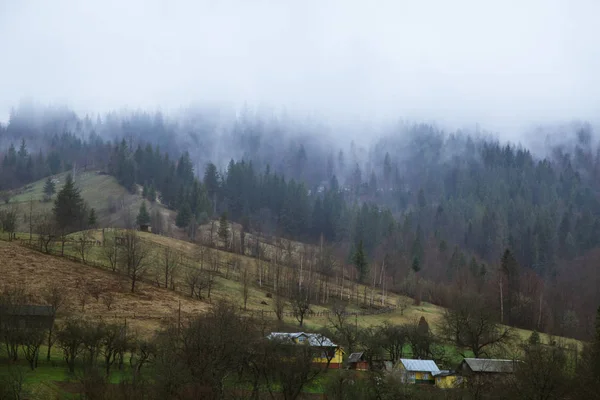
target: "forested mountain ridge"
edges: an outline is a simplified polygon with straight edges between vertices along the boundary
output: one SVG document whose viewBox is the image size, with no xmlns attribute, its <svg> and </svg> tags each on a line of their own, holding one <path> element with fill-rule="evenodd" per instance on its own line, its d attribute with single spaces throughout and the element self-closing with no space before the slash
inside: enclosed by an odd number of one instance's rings
<svg viewBox="0 0 600 400">
<path fill-rule="evenodd" d="M 599 199 L 600 157 L 591 128 L 585 125 L 578 127 L 569 146 L 557 146 L 543 156 L 534 156 L 530 150 L 491 138 L 456 132 L 449 135 L 430 125 L 402 125 L 378 132 L 369 151 L 352 141 L 338 148 L 323 145 L 323 126 L 243 115 L 223 122 L 209 112 L 177 121 L 168 121 L 159 114 L 110 115 L 102 119 L 79 118 L 70 112 L 49 112 L 44 117 L 15 113 L 7 126 L 0 127 L 1 168 L 0 190 L 9 190 L 45 176 L 75 167 L 105 170 L 130 189 L 135 183 L 145 186 L 145 196 L 152 202 L 157 194 L 162 203 L 178 211 L 178 225 L 193 235 L 196 225 L 224 212 L 247 229 L 317 243 L 322 236 L 326 243 L 335 244 L 342 259 L 349 264 L 355 248 L 362 243 L 372 266 L 386 264 L 395 289 L 444 305 L 451 305 L 452 290 L 471 290 L 486 294 L 492 303 L 499 303 L 498 291 L 504 291 L 504 320 L 515 325 L 582 337 L 590 335 L 592 313 L 600 301 L 594 289 L 596 270 L 588 266 L 600 239 Z M 506 247 L 510 249 L 517 262 L 504 266 L 500 261 Z M 232 158 L 230 162 L 212 158 L 216 154 Z"/>
</svg>

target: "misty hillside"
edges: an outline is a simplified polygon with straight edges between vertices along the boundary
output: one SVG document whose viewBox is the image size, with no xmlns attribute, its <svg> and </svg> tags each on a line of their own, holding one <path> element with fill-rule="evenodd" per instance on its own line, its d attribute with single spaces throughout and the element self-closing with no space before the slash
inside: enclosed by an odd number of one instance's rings
<svg viewBox="0 0 600 400">
<path fill-rule="evenodd" d="M 208 110 L 188 111 L 178 118 L 140 112 L 83 118 L 66 109 L 45 109 L 21 107 L 12 112 L 8 125 L 0 127 L 1 168 L 0 188 L 9 204 L 13 188 L 71 169 L 103 171 L 117 178 L 120 184 L 132 191 L 141 184 L 148 201 L 156 201 L 177 212 L 177 225 L 193 239 L 197 226 L 226 212 L 229 219 L 242 224 L 246 230 L 316 243 L 321 239 L 335 246 L 342 260 L 348 263 L 357 246 L 363 245 L 372 265 L 389 264 L 387 272 L 396 290 L 448 307 L 450 288 L 469 288 L 489 296 L 491 304 L 498 301 L 498 279 L 504 275 L 506 320 L 512 324 L 564 335 L 584 337 L 591 333 L 593 311 L 600 300 L 593 289 L 594 271 L 581 266 L 600 242 L 600 203 L 598 199 L 600 172 L 600 153 L 591 127 L 583 124 L 557 128 L 546 138 L 561 137 L 560 145 L 546 139 L 544 148 L 527 148 L 480 133 L 445 132 L 432 125 L 404 123 L 362 131 L 363 141 L 353 141 L 314 121 L 253 114 L 227 115 Z M 517 262 L 512 267 L 500 269 L 500 259 L 508 248 Z M 577 294 L 570 294 L 574 276 L 580 278 Z M 368 271 L 357 271 L 357 279 L 368 279 Z M 428 283 L 423 287 L 413 284 L 422 277 Z"/>
</svg>

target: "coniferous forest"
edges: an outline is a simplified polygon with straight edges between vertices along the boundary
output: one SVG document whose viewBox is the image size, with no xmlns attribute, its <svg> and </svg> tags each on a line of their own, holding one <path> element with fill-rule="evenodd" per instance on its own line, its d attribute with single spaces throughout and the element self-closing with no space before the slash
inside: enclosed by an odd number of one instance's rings
<svg viewBox="0 0 600 400">
<path fill-rule="evenodd" d="M 156 201 L 177 212 L 176 224 L 181 228 L 205 223 L 222 215 L 256 233 L 333 246 L 340 258 L 351 265 L 357 248 L 363 249 L 368 264 L 387 264 L 396 290 L 444 306 L 451 306 L 453 291 L 471 291 L 489 297 L 491 303 L 498 302 L 498 290 L 503 291 L 503 321 L 516 326 L 586 339 L 593 335 L 595 311 L 599 303 L 597 265 L 600 256 L 600 148 L 591 125 L 581 124 L 554 129 L 543 147 L 528 147 L 479 132 L 448 132 L 433 125 L 400 123 L 375 130 L 364 129 L 353 139 L 313 121 L 255 114 L 248 111 L 226 117 L 207 110 L 194 110 L 175 117 L 139 112 L 82 117 L 67 109 L 45 109 L 21 107 L 12 111 L 8 124 L 0 126 L 0 193 L 7 204 L 16 188 L 71 169 L 107 172 L 132 192 L 139 184 L 149 202 Z M 563 138 L 560 143 L 551 139 L 556 136 Z M 415 277 L 424 283 L 414 286 Z"/>
</svg>

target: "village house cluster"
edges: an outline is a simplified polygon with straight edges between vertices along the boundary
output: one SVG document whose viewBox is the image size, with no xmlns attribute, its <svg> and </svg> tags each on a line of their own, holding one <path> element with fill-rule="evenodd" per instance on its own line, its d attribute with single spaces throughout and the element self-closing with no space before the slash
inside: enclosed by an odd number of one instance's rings
<svg viewBox="0 0 600 400">
<path fill-rule="evenodd" d="M 440 370 L 434 360 L 408 359 L 402 358 L 395 364 L 389 361 L 383 361 L 378 363 L 381 370 L 391 374 L 398 374 L 402 382 L 409 384 L 423 384 L 434 385 L 442 389 L 448 389 L 460 387 L 468 379 L 498 379 L 513 374 L 519 361 L 515 360 L 472 358 L 464 358 L 455 370 Z M 291 333 L 281 332 L 273 332 L 266 337 L 271 340 L 278 340 L 292 344 L 305 344 L 319 350 L 313 360 L 314 364 L 331 369 L 346 369 L 360 371 L 367 371 L 371 368 L 363 352 L 357 352 L 349 355 L 345 363 L 343 359 L 345 353 L 343 349 L 328 338 L 320 334 L 300 332 Z"/>
</svg>

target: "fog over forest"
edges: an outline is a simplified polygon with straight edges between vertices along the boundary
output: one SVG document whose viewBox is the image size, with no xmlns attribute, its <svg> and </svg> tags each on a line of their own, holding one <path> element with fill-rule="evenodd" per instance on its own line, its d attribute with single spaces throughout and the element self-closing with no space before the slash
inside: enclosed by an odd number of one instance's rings
<svg viewBox="0 0 600 400">
<path fill-rule="evenodd" d="M 519 142 L 537 126 L 581 120 L 595 122 L 600 96 L 597 72 L 600 65 L 600 48 L 594 44 L 598 33 L 594 19 L 600 12 L 600 4 L 592 0 L 565 1 L 551 0 L 478 2 L 473 0 L 441 1 L 378 1 L 376 7 L 365 1 L 181 1 L 104 1 L 91 4 L 65 0 L 49 1 L 0 2 L 0 88 L 0 120 L 8 120 L 9 110 L 25 97 L 45 105 L 67 105 L 82 115 L 125 109 L 160 110 L 170 116 L 191 105 L 207 105 L 237 110 L 247 106 L 324 119 L 333 124 L 330 134 L 337 138 L 347 133 L 347 126 L 402 119 L 417 122 L 435 122 L 449 129 L 485 129 Z M 355 136 L 363 136 L 370 131 L 356 128 Z"/>
</svg>

